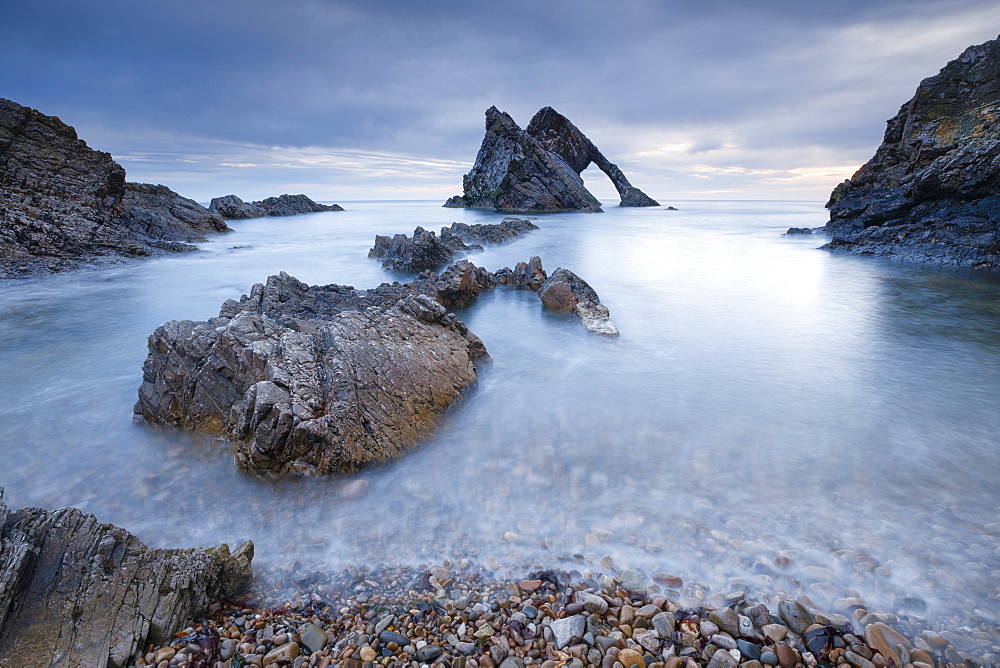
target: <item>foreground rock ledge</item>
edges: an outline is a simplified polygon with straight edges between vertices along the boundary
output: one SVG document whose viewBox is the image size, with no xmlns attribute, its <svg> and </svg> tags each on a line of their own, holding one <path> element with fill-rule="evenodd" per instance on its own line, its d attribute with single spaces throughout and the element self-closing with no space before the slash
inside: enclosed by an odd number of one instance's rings
<svg viewBox="0 0 1000 668">
<path fill-rule="evenodd" d="M 320 474 L 354 471 L 396 458 L 432 434 L 446 411 L 477 381 L 476 361 L 488 355 L 481 341 L 449 310 L 468 306 L 483 292 L 504 284 L 547 294 L 546 303 L 558 310 L 575 313 L 592 332 L 614 336 L 618 333 L 591 287 L 567 270 L 558 270 L 549 281 L 538 257 L 494 273 L 463 260 L 439 274 L 425 271 L 408 284 L 386 284 L 364 291 L 341 285 L 309 286 L 284 273 L 254 286 L 249 296 L 224 302 L 219 317 L 203 322 L 170 321 L 151 334 L 135 411 L 137 419 L 228 436 L 236 442 L 235 460 L 242 472 L 259 475 Z"/>
<path fill-rule="evenodd" d="M 0 278 L 10 278 L 71 268 L 96 259 L 146 256 L 158 253 L 195 250 L 189 243 L 205 241 L 205 234 L 230 230 L 220 216 L 162 185 L 127 183 L 125 170 L 106 153 L 94 150 L 78 137 L 74 128 L 54 117 L 0 98 Z"/>
<path fill-rule="evenodd" d="M 825 248 L 956 266 L 1000 269 L 1000 74 L 1000 39 L 970 47 L 936 75 L 923 80 L 912 97 L 889 122 L 883 140 L 874 157 L 851 178 L 835 188 L 829 201 L 830 221 L 825 230 L 833 236 Z"/>
<path fill-rule="evenodd" d="M 92 516 L 75 509 L 48 510 L 28 507 L 11 512 L 2 501 L 3 491 L 0 487 L 0 666 L 122 666 L 144 651 L 146 645 L 169 642 L 173 633 L 217 599 L 231 597 L 247 588 L 252 576 L 253 543 L 247 542 L 232 555 L 227 545 L 205 549 L 150 549 L 125 530 L 99 522 Z"/>
</svg>

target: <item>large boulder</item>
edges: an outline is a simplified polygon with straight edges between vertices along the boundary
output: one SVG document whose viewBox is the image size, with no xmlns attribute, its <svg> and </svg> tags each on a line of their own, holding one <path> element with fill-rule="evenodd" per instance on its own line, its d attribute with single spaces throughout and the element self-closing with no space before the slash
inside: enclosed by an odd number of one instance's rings
<svg viewBox="0 0 1000 668">
<path fill-rule="evenodd" d="M 72 127 L 57 118 L 0 98 L 0 279 L 69 268 L 100 257 L 131 257 L 194 249 L 191 243 L 205 240 L 205 234 L 230 230 L 220 216 L 162 186 L 127 183 L 125 171 L 109 154 L 90 149 Z"/>
<path fill-rule="evenodd" d="M 993 269 L 1000 268 L 1000 38 L 969 48 L 935 75 L 921 81 L 915 94 L 888 123 L 884 139 L 873 158 L 850 179 L 836 187 L 827 205 L 831 213 L 826 230 L 832 237 L 826 248 L 865 254 L 892 256 L 908 260 Z"/>
<path fill-rule="evenodd" d="M 214 599 L 232 597 L 247 587 L 252 576 L 253 543 L 247 542 L 233 554 L 225 544 L 215 548 L 179 549 L 150 549 L 124 529 L 98 522 L 93 516 L 71 508 L 52 510 L 25 508 L 11 512 L 3 502 L 0 487 L 0 666 L 124 666 L 136 658 L 148 643 L 163 644 Z"/>
<path fill-rule="evenodd" d="M 617 190 L 621 198 L 620 206 L 660 206 L 657 202 L 630 183 L 618 166 L 610 162 L 591 141 L 570 121 L 551 107 L 547 106 L 538 111 L 528 124 L 527 132 L 549 150 L 562 158 L 577 174 L 581 174 L 592 163 L 608 176 Z"/>
<path fill-rule="evenodd" d="M 276 197 L 270 197 L 263 200 L 247 203 L 235 195 L 230 195 L 214 198 L 210 202 L 209 210 L 217 213 L 227 219 L 245 219 L 269 216 L 286 216 L 304 213 L 330 211 L 344 211 L 342 207 L 336 204 L 330 205 L 319 204 L 303 194 L 293 195 L 286 194 Z"/>
<path fill-rule="evenodd" d="M 447 244 L 433 232 L 417 226 L 411 238 L 404 234 L 397 234 L 392 237 L 377 234 L 374 245 L 369 252 L 369 258 L 382 258 L 382 267 L 390 271 L 411 272 L 435 269 L 453 260 L 457 240 L 462 250 L 467 248 L 458 238 Z"/>
<path fill-rule="evenodd" d="M 257 474 L 324 473 L 356 470 L 397 457 L 431 434 L 443 414 L 476 380 L 476 360 L 487 354 L 481 341 L 432 297 L 414 292 L 412 286 L 384 285 L 382 290 L 363 292 L 344 285 L 309 286 L 284 273 L 254 286 L 249 296 L 225 302 L 219 316 L 206 322 L 168 322 L 152 333 L 136 413 L 149 422 L 182 426 L 228 435 L 236 441 L 236 462 L 242 471 Z"/>
<path fill-rule="evenodd" d="M 562 158 L 548 150 L 537 140 L 518 126 L 508 114 L 492 107 L 486 111 L 486 133 L 472 169 L 463 179 L 464 194 L 449 199 L 445 207 L 489 208 L 505 212 L 521 212 L 600 211 L 600 203 L 585 187 L 582 179 Z"/>
</svg>

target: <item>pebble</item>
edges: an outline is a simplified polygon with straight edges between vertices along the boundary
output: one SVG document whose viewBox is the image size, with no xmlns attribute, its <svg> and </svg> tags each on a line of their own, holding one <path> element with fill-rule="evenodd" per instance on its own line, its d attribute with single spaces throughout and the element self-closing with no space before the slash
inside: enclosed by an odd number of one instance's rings
<svg viewBox="0 0 1000 668">
<path fill-rule="evenodd" d="M 585 632 L 586 626 L 586 618 L 581 615 L 576 615 L 566 618 L 553 620 L 549 627 L 553 634 L 556 649 L 561 649 L 575 640 L 580 640 Z"/>
<path fill-rule="evenodd" d="M 619 581 L 623 589 L 629 592 L 642 592 L 646 589 L 644 583 L 641 577 L 634 571 L 630 569 L 627 569 L 622 571 L 619 577 Z"/>
<path fill-rule="evenodd" d="M 641 653 L 633 649 L 623 649 L 618 654 L 617 660 L 625 668 L 629 668 L 634 665 L 637 665 L 641 668 L 645 668 L 645 662 Z"/>
<path fill-rule="evenodd" d="M 730 608 L 722 608 L 709 613 L 709 620 L 718 626 L 722 630 L 734 637 L 740 636 L 740 622 L 738 613 L 734 610 Z"/>
<path fill-rule="evenodd" d="M 802 604 L 796 601 L 788 600 L 784 600 L 779 603 L 779 608 L 778 612 L 780 616 L 791 630 L 800 635 L 804 633 L 806 628 L 813 623 L 812 617 Z"/>
</svg>

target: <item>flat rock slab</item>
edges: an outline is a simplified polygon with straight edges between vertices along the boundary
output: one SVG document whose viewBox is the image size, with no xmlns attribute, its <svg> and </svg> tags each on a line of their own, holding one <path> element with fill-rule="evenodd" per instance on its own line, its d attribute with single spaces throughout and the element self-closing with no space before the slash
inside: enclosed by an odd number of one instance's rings
<svg viewBox="0 0 1000 668">
<path fill-rule="evenodd" d="M 128 532 L 75 509 L 46 510 L 28 507 L 12 512 L 3 503 L 0 488 L 0 666 L 123 666 L 142 651 L 147 643 L 161 644 L 216 598 L 234 596 L 250 583 L 253 545 L 249 542 L 231 555 L 228 546 L 204 549 L 154 549 L 146 546 Z"/>
</svg>

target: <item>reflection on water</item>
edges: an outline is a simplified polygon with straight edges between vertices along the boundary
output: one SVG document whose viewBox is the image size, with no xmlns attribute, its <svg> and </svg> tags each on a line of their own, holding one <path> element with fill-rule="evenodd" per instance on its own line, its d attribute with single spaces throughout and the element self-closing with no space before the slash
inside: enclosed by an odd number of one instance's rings
<svg viewBox="0 0 1000 668">
<path fill-rule="evenodd" d="M 783 238 L 785 228 L 820 226 L 825 213 L 818 206 L 772 202 L 686 202 L 676 211 L 610 208 L 605 214 L 559 214 L 539 218 L 540 231 L 471 258 L 492 270 L 540 254 L 545 268 L 569 267 L 595 286 L 623 334 L 616 341 L 590 335 L 574 319 L 543 312 L 532 292 L 500 289 L 459 314 L 489 349 L 494 361 L 482 368 L 480 384 L 431 441 L 401 461 L 361 475 L 368 487 L 360 496 L 344 493 L 342 480 L 255 481 L 235 473 L 227 443 L 130 423 L 149 332 L 168 319 L 203 319 L 281 269 L 309 283 L 344 283 L 366 288 L 396 278 L 365 257 L 375 235 L 499 219 L 494 213 L 442 209 L 434 203 L 356 203 L 346 212 L 235 222 L 236 232 L 203 245 L 204 252 L 0 286 L 0 477 L 10 505 L 77 506 L 133 531 L 150 544 L 166 546 L 256 540 L 260 561 L 299 559 L 310 568 L 358 561 L 412 563 L 464 555 L 501 568 L 535 563 L 587 570 L 608 553 L 618 566 L 671 572 L 715 590 L 752 586 L 766 593 L 796 586 L 820 602 L 854 590 L 888 610 L 900 597 L 921 597 L 937 612 L 971 611 L 992 621 L 998 617 L 1000 430 L 1000 283 L 992 278 L 818 252 L 819 239 Z M 792 559 L 787 571 L 774 566 L 778 556 Z"/>
</svg>

